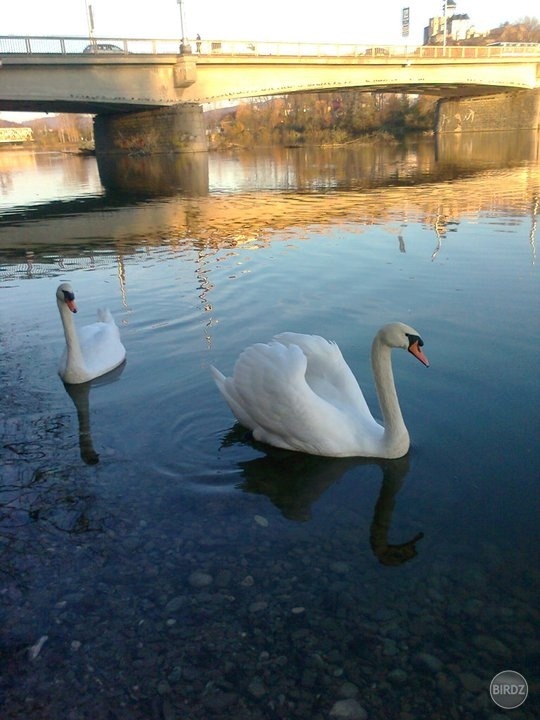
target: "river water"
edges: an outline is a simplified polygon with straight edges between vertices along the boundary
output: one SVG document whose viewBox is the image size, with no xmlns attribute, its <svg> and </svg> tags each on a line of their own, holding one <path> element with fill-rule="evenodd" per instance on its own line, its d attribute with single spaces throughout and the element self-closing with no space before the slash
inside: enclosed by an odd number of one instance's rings
<svg viewBox="0 0 540 720">
<path fill-rule="evenodd" d="M 538 503 L 540 478 L 538 360 L 540 335 L 537 229 L 540 189 L 539 136 L 492 134 L 420 140 L 403 145 L 278 149 L 167 158 L 127 158 L 112 164 L 64 153 L 0 152 L 1 477 L 0 492 L 0 714 L 3 720 L 128 720 L 421 719 L 500 720 L 507 715 L 490 697 L 490 681 L 501 670 L 515 670 L 528 680 L 531 694 L 511 717 L 532 720 L 538 653 Z M 381 324 L 401 319 L 422 333 L 429 370 L 399 350 L 393 356 L 396 385 L 412 444 L 407 457 L 397 461 L 316 458 L 257 445 L 235 421 L 210 378 L 211 363 L 229 374 L 240 350 L 284 330 L 320 334 L 337 342 L 378 417 L 369 358 L 370 341 Z M 74 388 L 65 388 L 56 371 L 64 340 L 55 300 L 56 286 L 69 280 L 78 298 L 77 324 L 93 323 L 97 307 L 108 305 L 120 328 L 128 360 L 112 377 Z"/>
</svg>

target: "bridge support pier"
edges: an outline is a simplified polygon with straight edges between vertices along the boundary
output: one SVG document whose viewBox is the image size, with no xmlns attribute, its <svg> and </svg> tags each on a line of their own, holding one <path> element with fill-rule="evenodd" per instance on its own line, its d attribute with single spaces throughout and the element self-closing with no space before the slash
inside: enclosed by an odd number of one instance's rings
<svg viewBox="0 0 540 720">
<path fill-rule="evenodd" d="M 134 154 L 147 155 L 167 153 L 183 153 L 206 152 L 208 148 L 202 106 L 195 103 L 187 103 L 163 108 L 135 112 L 97 115 L 94 119 L 94 141 L 97 155 L 113 155 Z"/>
<path fill-rule="evenodd" d="M 540 129 L 540 90 L 523 90 L 490 96 L 470 97 L 458 99 L 444 99 L 438 100 L 435 127 L 437 133 L 453 133 L 477 131 L 523 130 Z"/>
</svg>

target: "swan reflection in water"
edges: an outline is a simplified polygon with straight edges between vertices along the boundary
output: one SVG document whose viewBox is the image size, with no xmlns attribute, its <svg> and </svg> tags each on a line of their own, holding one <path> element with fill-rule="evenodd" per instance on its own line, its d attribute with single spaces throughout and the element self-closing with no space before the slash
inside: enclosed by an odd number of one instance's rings
<svg viewBox="0 0 540 720">
<path fill-rule="evenodd" d="M 327 458 L 264 447 L 265 456 L 238 464 L 244 476 L 239 488 L 247 492 L 266 495 L 287 519 L 303 522 L 310 519 L 312 504 L 348 471 L 358 466 L 375 464 L 381 468 L 383 477 L 370 528 L 370 543 L 372 551 L 382 565 L 389 566 L 398 566 L 417 556 L 416 543 L 425 536 L 421 531 L 402 544 L 391 544 L 388 539 L 396 497 L 409 471 L 409 455 L 394 460 L 355 458 Z M 224 445 L 240 442 L 240 432 L 246 432 L 239 425 L 224 439 Z"/>
<path fill-rule="evenodd" d="M 76 407 L 79 430 L 79 445 L 81 458 L 87 465 L 93 465 L 99 463 L 99 454 L 95 451 L 91 434 L 90 415 L 90 403 L 89 398 L 91 389 L 100 386 L 107 385 L 118 380 L 126 365 L 126 360 L 121 365 L 117 367 L 110 372 L 88 382 L 77 384 L 68 384 L 64 383 L 64 388 Z"/>
</svg>

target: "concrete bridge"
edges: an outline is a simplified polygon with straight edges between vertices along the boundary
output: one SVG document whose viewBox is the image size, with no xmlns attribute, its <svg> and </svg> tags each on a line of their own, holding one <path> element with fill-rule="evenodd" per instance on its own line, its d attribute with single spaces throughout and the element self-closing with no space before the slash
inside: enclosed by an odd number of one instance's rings
<svg viewBox="0 0 540 720">
<path fill-rule="evenodd" d="M 0 110 L 95 113 L 96 148 L 97 152 L 128 152 L 201 151 L 207 149 L 201 109 L 202 104 L 300 92 L 338 91 L 355 87 L 367 91 L 431 94 L 453 101 L 452 111 L 455 116 L 455 103 L 465 98 L 469 105 L 460 114 L 462 123 L 476 123 L 476 129 L 491 129 L 481 122 L 478 103 L 471 111 L 472 98 L 500 96 L 495 114 L 500 119 L 500 100 L 504 95 L 509 101 L 509 129 L 516 129 L 516 122 L 527 128 L 540 126 L 540 44 L 512 44 L 476 47 L 432 46 L 409 47 L 321 44 L 302 44 L 212 40 L 186 43 L 180 55 L 178 40 L 103 39 L 0 36 Z M 456 130 L 439 115 L 439 131 Z M 511 110 L 518 103 L 520 113 Z"/>
</svg>

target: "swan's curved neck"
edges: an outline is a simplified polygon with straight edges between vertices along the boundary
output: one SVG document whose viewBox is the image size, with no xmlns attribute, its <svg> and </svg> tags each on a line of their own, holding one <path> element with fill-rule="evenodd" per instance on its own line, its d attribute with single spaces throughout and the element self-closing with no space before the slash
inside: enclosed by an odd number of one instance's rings
<svg viewBox="0 0 540 720">
<path fill-rule="evenodd" d="M 389 449 L 395 451 L 394 457 L 398 457 L 407 451 L 409 443 L 409 436 L 402 415 L 396 391 L 391 362 L 391 348 L 377 335 L 373 341 L 371 358 L 373 373 L 384 425 L 384 445 Z"/>
<path fill-rule="evenodd" d="M 58 305 L 62 321 L 66 343 L 67 351 L 67 355 L 66 366 L 67 368 L 76 366 L 80 368 L 84 368 L 84 363 L 81 348 L 72 313 L 64 302 L 58 302 Z"/>
</svg>

